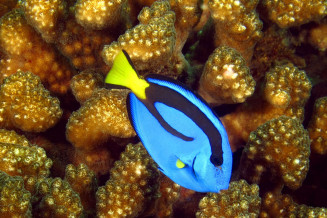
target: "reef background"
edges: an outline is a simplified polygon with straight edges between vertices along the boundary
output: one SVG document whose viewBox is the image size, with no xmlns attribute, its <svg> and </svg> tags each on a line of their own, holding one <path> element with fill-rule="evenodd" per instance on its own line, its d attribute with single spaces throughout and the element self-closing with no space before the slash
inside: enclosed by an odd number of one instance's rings
<svg viewBox="0 0 327 218">
<path fill-rule="evenodd" d="M 47 1 L 25 0 L 0 0 L 0 212 L 0 217 L 226 217 L 327 217 L 327 56 L 327 0 L 163 0 L 159 1 L 149 0 L 53 0 Z M 159 172 L 155 164 L 138 139 L 128 119 L 126 104 L 128 90 L 112 89 L 104 84 L 104 77 L 111 68 L 114 57 L 122 49 L 126 49 L 141 77 L 153 73 L 169 76 L 186 84 L 204 98 L 217 113 L 226 128 L 234 155 L 233 173 L 229 189 L 216 193 L 197 193 L 181 187 Z"/>
</svg>

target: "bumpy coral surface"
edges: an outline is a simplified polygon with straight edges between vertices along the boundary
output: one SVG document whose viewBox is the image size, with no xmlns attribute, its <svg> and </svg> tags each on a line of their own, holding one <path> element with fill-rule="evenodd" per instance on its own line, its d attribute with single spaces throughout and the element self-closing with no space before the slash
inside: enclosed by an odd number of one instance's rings
<svg viewBox="0 0 327 218">
<path fill-rule="evenodd" d="M 13 9 L 17 4 L 17 0 L 4 0 L 0 1 L 0 17 L 1 17 L 6 13 Z"/>
<path fill-rule="evenodd" d="M 169 0 L 170 4 L 173 11 L 174 11 L 176 15 L 176 19 L 175 24 L 176 34 L 175 53 L 181 52 L 182 49 L 187 39 L 195 26 L 199 21 L 200 20 L 201 10 L 199 2 L 196 0 L 181 0 L 177 1 L 173 0 Z"/>
<path fill-rule="evenodd" d="M 158 217 L 171 217 L 173 212 L 173 205 L 178 199 L 180 195 L 180 185 L 179 185 L 175 183 L 167 177 L 162 175 L 160 178 L 160 195 L 161 195 L 158 201 L 156 208 L 156 213 Z"/>
<path fill-rule="evenodd" d="M 24 12 L 24 14 L 28 22 L 33 26 L 41 33 L 43 38 L 47 41 L 52 42 L 56 39 L 57 34 L 56 30 L 61 17 L 65 15 L 66 11 L 66 1 L 62 0 L 39 1 L 35 0 L 24 0 L 20 2 L 20 3 Z"/>
<path fill-rule="evenodd" d="M 29 146 L 30 144 L 26 137 L 18 134 L 14 131 L 4 130 L 6 129 L 0 129 L 0 141 L 1 143 L 18 144 L 22 146 Z"/>
<path fill-rule="evenodd" d="M 115 160 L 111 151 L 110 150 L 111 143 L 106 143 L 101 146 L 97 148 L 93 148 L 92 150 L 82 150 L 78 148 L 74 148 L 74 154 L 72 158 L 72 162 L 74 165 L 85 164 L 96 174 L 97 177 L 102 176 L 108 174 L 110 169 L 111 169 Z"/>
<path fill-rule="evenodd" d="M 95 92 L 91 98 L 83 104 L 83 106 L 77 111 L 72 114 L 67 124 L 67 132 L 66 130 L 67 139 L 77 148 L 84 150 L 91 150 L 107 140 L 111 137 L 118 137 L 125 138 L 134 136 L 135 133 L 129 121 L 126 106 L 126 102 L 127 92 L 124 90 L 108 90 L 102 89 Z"/>
<path fill-rule="evenodd" d="M 327 152 L 327 97 L 323 97 L 318 99 L 315 104 L 314 114 L 312 118 L 311 119 L 308 129 L 310 137 L 311 141 L 312 139 L 311 146 L 311 151 L 320 154 L 326 154 Z"/>
<path fill-rule="evenodd" d="M 1 171 L 0 172 L 0 217 L 32 217 L 31 208 L 32 210 L 31 201 L 30 203 L 31 196 L 30 192 L 26 191 L 24 187 L 24 182 L 22 178 L 18 176 L 12 177 Z"/>
<path fill-rule="evenodd" d="M 90 31 L 87 29 L 85 29 L 80 25 L 73 19 L 68 19 L 64 24 L 63 31 L 59 31 L 57 46 L 61 53 L 68 58 L 75 68 L 82 70 L 90 69 L 95 68 L 101 70 L 101 72 L 106 73 L 108 70 L 101 56 L 101 51 L 104 45 L 112 42 L 113 40 L 112 32 L 110 30 L 104 31 Z"/>
<path fill-rule="evenodd" d="M 256 13 L 255 9 L 258 3 L 258 0 L 240 0 L 236 1 L 232 0 L 221 1 L 217 0 L 209 0 L 209 8 L 211 12 L 216 27 L 215 28 L 216 34 L 215 45 L 218 46 L 225 45 L 234 48 L 239 51 L 247 62 L 251 61 L 254 46 L 257 41 L 261 36 L 262 23 L 259 18 L 258 14 Z"/>
<path fill-rule="evenodd" d="M 25 188 L 33 193 L 34 192 L 35 184 L 40 181 L 49 176 L 50 171 L 49 170 L 52 164 L 52 162 L 46 155 L 45 151 L 41 148 L 30 144 L 26 145 L 26 141 L 24 139 L 22 144 L 12 144 L 13 142 L 17 142 L 21 141 L 21 136 L 17 141 L 17 136 L 16 139 L 9 142 L 0 142 L 0 170 L 5 172 L 9 175 L 14 176 L 22 176 L 25 184 Z M 14 133 L 8 131 L 6 134 L 9 135 L 14 135 Z"/>
<path fill-rule="evenodd" d="M 305 67 L 305 60 L 299 56 L 294 52 L 294 48 L 290 46 L 288 39 L 291 35 L 287 29 L 280 29 L 274 25 L 263 31 L 263 36 L 257 43 L 254 49 L 254 55 L 251 62 L 251 68 L 253 76 L 256 80 L 259 80 L 265 76 L 265 73 L 277 63 L 282 63 L 286 60 L 288 60 L 292 63 L 299 68 Z"/>
<path fill-rule="evenodd" d="M 84 71 L 79 74 L 74 76 L 71 81 L 71 87 L 73 94 L 78 102 L 82 104 L 83 103 L 92 96 L 92 95 L 98 88 L 102 88 L 104 84 L 104 79 L 102 75 L 97 73 L 93 71 Z"/>
<path fill-rule="evenodd" d="M 196 217 L 200 218 L 213 217 L 254 217 L 258 216 L 261 202 L 259 195 L 259 188 L 256 184 L 250 185 L 244 180 L 236 181 L 230 183 L 228 190 L 223 190 L 219 193 L 209 193 L 200 201 L 199 205 L 199 209 L 197 213 L 196 212 Z"/>
<path fill-rule="evenodd" d="M 0 82 L 6 77 L 17 72 L 17 70 L 30 71 L 39 76 L 46 87 L 47 87 L 52 91 L 61 94 L 65 94 L 69 87 L 69 81 L 75 71 L 70 66 L 67 61 L 63 59 L 61 55 L 54 49 L 52 45 L 45 43 L 42 39 L 32 27 L 28 25 L 20 10 L 13 10 L 1 18 L 0 23 L 0 49 L 6 54 L 6 58 L 0 60 Z"/>
<path fill-rule="evenodd" d="M 177 0 L 179 1 L 169 0 L 170 4 L 173 11 L 175 12 L 176 16 L 176 20 L 175 24 L 177 32 L 179 30 L 188 31 L 194 27 L 199 21 L 201 13 L 200 5 L 198 1 L 194 0 Z"/>
<path fill-rule="evenodd" d="M 127 90 L 109 90 L 109 86 L 103 85 L 103 76 L 107 74 L 117 53 L 123 48 L 129 53 L 141 78 L 151 73 L 169 76 L 200 92 L 205 83 L 214 84 L 223 76 L 221 85 L 206 90 L 211 99 L 220 102 L 212 105 L 224 124 L 233 150 L 240 149 L 233 155 L 234 163 L 232 181 L 244 178 L 249 182 L 258 183 L 260 195 L 263 200 L 259 210 L 251 204 L 243 203 L 251 199 L 259 199 L 257 194 L 242 195 L 253 186 L 231 183 L 230 189 L 206 198 L 207 207 L 199 209 L 198 215 L 215 214 L 220 206 L 234 199 L 233 204 L 223 209 L 223 213 L 243 211 L 250 216 L 273 217 L 326 217 L 326 208 L 327 197 L 326 153 L 324 148 L 325 128 L 324 105 L 319 98 L 327 96 L 326 19 L 326 0 L 114 0 L 18 0 L 0 0 L 0 86 L 7 87 L 5 93 L 0 92 L 0 129 L 0 145 L 0 169 L 10 176 L 9 180 L 20 180 L 3 188 L 6 204 L 0 209 L 15 211 L 26 217 L 70 217 L 121 216 L 125 214 L 141 217 L 195 217 L 200 200 L 207 193 L 198 193 L 179 186 L 163 175 L 159 176 L 152 160 L 139 145 L 126 147 L 130 142 L 136 145 L 139 141 L 127 117 L 126 100 Z M 10 85 L 4 82 L 12 79 L 17 72 L 29 72 L 40 77 L 40 81 L 34 78 L 25 83 L 27 73 Z M 220 64 L 215 64 L 212 54 L 220 50 L 222 45 L 228 47 L 218 58 Z M 308 129 L 313 144 L 309 149 L 307 133 L 299 123 Z M 270 120 L 287 115 L 282 124 Z M 13 217 L 15 212 L 11 212 L 4 217 Z M 213 76 L 205 80 L 205 74 Z M 241 54 L 233 53 L 231 48 Z M 242 73 L 235 74 L 235 69 Z M 308 156 L 312 149 L 309 163 Z M 41 80 L 44 87 L 39 86 Z"/>
<path fill-rule="evenodd" d="M 270 70 L 266 75 L 265 82 L 261 96 L 255 96 L 246 103 L 238 107 L 235 112 L 229 114 L 223 117 L 222 120 L 229 135 L 229 139 L 232 146 L 237 147 L 246 142 L 249 136 L 250 132 L 255 130 L 260 125 L 271 119 L 276 118 L 282 115 L 286 115 L 290 117 L 296 118 L 302 121 L 304 117 L 304 106 L 310 95 L 311 87 L 311 83 L 305 72 L 299 69 L 292 64 L 283 64 L 281 65 L 277 65 Z"/>
<path fill-rule="evenodd" d="M 307 174 L 309 166 L 310 146 L 310 140 L 307 132 L 298 120 L 285 116 L 278 117 L 280 118 L 273 119 L 258 127 L 258 129 L 250 134 L 248 143 L 244 149 L 241 162 L 243 168 L 241 173 L 242 177 L 247 179 L 250 182 L 260 184 L 265 180 L 275 181 L 277 186 L 281 183 L 292 189 L 296 189 L 300 187 Z M 273 185 L 269 188 L 274 189 Z"/>
<path fill-rule="evenodd" d="M 60 88 L 65 88 L 64 93 L 66 93 L 69 80 L 76 69 L 83 70 L 90 68 L 96 68 L 104 73 L 109 71 L 101 57 L 100 52 L 104 44 L 110 44 L 123 30 L 108 28 L 100 31 L 96 31 L 95 20 L 100 22 L 100 11 L 105 8 L 109 8 L 112 2 L 107 1 L 107 7 L 104 6 L 104 1 L 80 1 L 76 2 L 72 1 L 55 0 L 47 1 L 24 0 L 20 2 L 21 11 L 25 17 L 21 19 L 21 23 L 27 23 L 41 35 L 33 33 L 34 39 L 29 40 L 34 47 L 26 47 L 26 55 L 30 58 L 28 51 L 32 50 L 36 46 L 41 46 L 38 52 L 39 56 L 44 55 L 54 55 L 49 53 L 53 52 L 53 48 L 56 52 L 56 56 L 47 62 L 55 61 L 59 64 L 59 70 L 63 74 L 61 78 L 56 78 L 58 83 L 62 85 Z M 105 13 L 105 19 L 110 18 L 110 22 L 125 17 L 119 13 Z M 97 19 L 82 21 L 87 27 L 84 27 L 78 23 L 79 19 L 75 19 L 75 15 L 80 18 L 86 18 L 85 12 L 88 13 L 88 18 L 92 17 Z M 94 16 L 90 15 L 90 11 L 90 10 L 101 10 Z M 69 78 L 65 78 L 67 72 L 63 71 L 66 66 L 70 72 Z M 9 25 L 15 26 L 15 22 L 9 20 Z M 27 69 L 33 72 L 39 68 Z M 114 14 L 118 15 L 117 19 L 113 19 Z M 28 37 L 32 34 L 23 33 Z M 45 50 L 46 45 L 51 45 Z M 118 9 L 116 3 L 114 8 Z M 27 26 L 23 28 L 27 31 Z M 67 58 L 70 62 L 68 66 Z M 58 67 L 55 65 L 54 71 Z M 123 23 L 119 26 L 125 26 Z M 13 63 L 9 66 L 15 66 Z M 56 51 L 59 49 L 60 53 Z M 74 68 L 69 65 L 72 64 Z M 26 18 L 27 22 L 23 19 Z"/>
<path fill-rule="evenodd" d="M 78 195 L 75 191 L 73 191 L 68 182 L 63 180 L 59 178 L 47 178 L 38 184 L 37 188 L 37 192 L 35 197 L 39 202 L 38 206 L 33 211 L 33 217 L 53 217 L 57 218 L 64 217 L 80 217 L 82 214 L 83 208 Z"/>
<path fill-rule="evenodd" d="M 327 49 L 327 24 L 324 24 L 324 23 L 314 28 L 310 31 L 310 39 L 309 39 L 311 44 L 312 44 L 321 51 L 326 51 Z"/>
<path fill-rule="evenodd" d="M 268 14 L 270 19 L 276 23 L 282 28 L 294 26 L 306 23 L 313 20 L 317 20 L 323 17 L 327 14 L 327 2 L 323 0 L 324 1 L 316 0 L 304 0 L 306 1 L 300 0 L 264 0 L 263 3 L 265 7 L 267 7 Z"/>
<path fill-rule="evenodd" d="M 125 49 L 130 56 L 137 70 L 157 70 L 158 66 L 164 66 L 168 64 L 173 52 L 173 50 L 175 43 L 175 27 L 174 29 L 175 14 L 170 9 L 169 3 L 165 1 L 157 1 L 149 8 L 147 7 L 143 8 L 138 17 L 140 24 L 131 29 L 128 30 L 115 41 L 109 45 L 104 47 L 102 55 L 107 65 L 112 66 L 113 60 L 120 50 Z"/>
<path fill-rule="evenodd" d="M 124 0 L 103 0 L 99 1 L 95 0 L 78 0 L 75 5 L 75 14 L 77 22 L 83 26 L 88 28 L 101 29 L 106 27 L 115 25 L 119 24 L 121 17 L 122 10 L 123 6 L 128 1 Z"/>
<path fill-rule="evenodd" d="M 108 217 L 134 217 L 142 213 L 146 207 L 158 197 L 158 188 L 157 179 L 159 175 L 158 171 L 154 162 L 141 143 L 135 145 L 129 144 L 121 155 L 120 160 L 115 162 L 115 165 L 110 172 L 110 180 L 108 180 L 105 186 L 99 188 L 96 194 L 97 198 L 97 216 L 101 218 Z"/>
<path fill-rule="evenodd" d="M 76 167 L 74 165 L 70 164 L 66 166 L 65 179 L 68 183 L 69 183 L 73 190 L 78 194 L 79 194 L 84 211 L 89 211 L 95 207 L 95 194 L 98 187 L 96 178 L 94 172 L 89 169 L 85 164 L 81 164 Z"/>
<path fill-rule="evenodd" d="M 209 103 L 216 104 L 221 104 L 240 103 L 245 101 L 247 97 L 253 94 L 255 86 L 255 82 L 250 73 L 249 69 L 241 55 L 235 50 L 226 46 L 222 46 L 217 48 L 210 56 L 206 64 L 200 80 L 200 84 L 199 91 L 200 95 Z"/>
<path fill-rule="evenodd" d="M 266 75 L 265 97 L 268 102 L 277 107 L 286 108 L 290 108 L 284 112 L 288 115 L 296 117 L 302 120 L 304 115 L 302 107 L 305 103 L 309 96 L 311 88 L 310 82 L 304 71 L 299 70 L 298 68 L 291 64 L 287 65 L 277 66 L 268 71 Z"/>
<path fill-rule="evenodd" d="M 24 72 L 20 71 L 15 74 L 8 77 L 0 87 L 0 97 L 1 101 L 0 116 L 0 127 L 11 128 L 15 128 L 30 132 L 41 132 L 46 130 L 55 125 L 61 117 L 62 113 L 58 99 L 50 96 L 50 92 L 46 90 L 37 76 L 29 72 Z"/>
<path fill-rule="evenodd" d="M 260 214 L 260 217 L 264 218 L 273 217 L 320 217 L 318 218 L 327 216 L 327 208 L 312 207 L 304 205 L 299 205 L 294 202 L 292 198 L 288 195 L 283 195 L 270 192 L 268 192 L 264 197 L 262 200 L 262 206 Z"/>
</svg>

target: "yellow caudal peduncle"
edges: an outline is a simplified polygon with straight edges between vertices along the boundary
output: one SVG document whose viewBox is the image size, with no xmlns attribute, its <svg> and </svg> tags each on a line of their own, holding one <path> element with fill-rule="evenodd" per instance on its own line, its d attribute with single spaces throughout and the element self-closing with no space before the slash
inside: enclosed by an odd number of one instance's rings
<svg viewBox="0 0 327 218">
<path fill-rule="evenodd" d="M 131 88 L 130 88 L 133 93 L 139 98 L 142 99 L 146 99 L 145 89 L 149 86 L 149 85 L 150 84 L 143 79 L 139 79 L 139 77 L 137 81 L 136 79 L 135 82 Z"/>
<path fill-rule="evenodd" d="M 111 69 L 107 75 L 105 79 L 105 83 L 123 86 L 129 88 L 138 98 L 142 99 L 146 99 L 145 89 L 150 85 L 148 82 L 143 79 L 139 78 L 136 72 L 132 66 L 132 63 L 126 51 L 120 51 L 115 58 L 114 61 L 113 65 Z"/>
</svg>

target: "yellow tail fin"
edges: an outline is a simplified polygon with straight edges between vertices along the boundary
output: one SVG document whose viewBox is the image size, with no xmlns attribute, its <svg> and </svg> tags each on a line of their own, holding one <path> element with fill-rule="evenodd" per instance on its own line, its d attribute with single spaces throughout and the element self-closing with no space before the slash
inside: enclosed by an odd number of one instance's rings
<svg viewBox="0 0 327 218">
<path fill-rule="evenodd" d="M 110 84 L 123 86 L 128 88 L 139 98 L 144 99 L 146 98 L 145 91 L 145 90 L 149 85 L 150 84 L 143 79 L 140 79 L 131 64 L 131 61 L 126 51 L 122 50 L 117 55 L 114 60 L 113 66 L 107 75 L 105 79 L 105 83 L 109 83 Z"/>
</svg>

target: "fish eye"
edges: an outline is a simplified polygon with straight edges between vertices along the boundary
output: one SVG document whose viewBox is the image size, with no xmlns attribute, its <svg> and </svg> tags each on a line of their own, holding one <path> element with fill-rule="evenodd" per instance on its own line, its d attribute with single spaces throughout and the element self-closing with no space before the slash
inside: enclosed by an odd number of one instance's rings
<svg viewBox="0 0 327 218">
<path fill-rule="evenodd" d="M 211 163 L 215 166 L 221 166 L 223 163 L 222 159 L 217 156 L 211 155 L 210 159 Z"/>
</svg>

